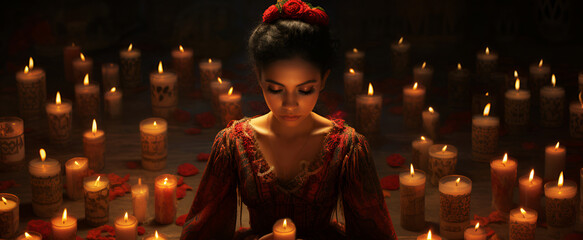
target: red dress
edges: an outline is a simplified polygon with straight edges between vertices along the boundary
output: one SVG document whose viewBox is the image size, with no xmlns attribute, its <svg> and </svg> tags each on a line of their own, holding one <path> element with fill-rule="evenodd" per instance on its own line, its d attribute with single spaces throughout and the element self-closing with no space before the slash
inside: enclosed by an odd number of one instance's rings
<svg viewBox="0 0 583 240">
<path fill-rule="evenodd" d="M 234 239 L 237 217 L 238 194 L 249 210 L 251 232 L 259 236 L 270 233 L 275 222 L 282 218 L 291 218 L 297 229 L 297 237 L 307 239 L 396 239 L 396 235 L 383 197 L 374 163 L 369 152 L 369 146 L 365 138 L 341 120 L 333 120 L 333 127 L 323 140 L 323 146 L 318 159 L 309 164 L 293 179 L 285 183 L 279 181 L 267 162 L 263 158 L 255 138 L 255 133 L 249 123 L 250 117 L 232 123 L 216 135 L 205 171 L 183 229 L 181 239 Z M 341 203 L 346 226 L 339 228 L 331 220 L 339 199 Z"/>
</svg>

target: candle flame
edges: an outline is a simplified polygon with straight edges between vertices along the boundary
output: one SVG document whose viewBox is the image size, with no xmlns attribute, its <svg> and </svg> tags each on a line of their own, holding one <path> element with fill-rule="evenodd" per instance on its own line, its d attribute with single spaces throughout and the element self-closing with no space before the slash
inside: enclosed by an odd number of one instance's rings
<svg viewBox="0 0 583 240">
<path fill-rule="evenodd" d="M 359 52 L 358 51 L 358 49 L 357 48 L 353 48 L 352 52 L 353 51 L 355 53 Z"/>
<path fill-rule="evenodd" d="M 579 101 L 583 109 L 583 98 L 582 94 L 583 96 L 583 91 L 580 91 L 579 95 L 578 96 Z"/>
<path fill-rule="evenodd" d="M 39 151 L 39 154 L 42 162 L 43 160 L 43 163 L 46 159 L 46 152 L 42 147 Z"/>
<path fill-rule="evenodd" d="M 350 68 L 349 71 L 351 74 L 355 74 L 355 72 L 353 68 Z"/>
<path fill-rule="evenodd" d="M 426 62 L 423 62 L 422 67 L 422 69 L 426 68 Z"/>
<path fill-rule="evenodd" d="M 83 81 L 83 85 L 85 86 L 89 85 L 89 74 L 86 74 Z"/>
<path fill-rule="evenodd" d="M 484 106 L 483 116 L 489 116 L 490 109 L 491 107 L 491 103 L 487 103 L 489 104 L 486 104 L 485 108 Z"/>
<path fill-rule="evenodd" d="M 563 177 L 563 171 L 561 171 L 559 176 L 558 183 L 558 187 L 562 187 L 563 185 L 564 180 Z"/>
<path fill-rule="evenodd" d="M 559 148 L 559 144 L 561 143 L 557 142 L 555 146 L 555 150 L 557 150 Z"/>
<path fill-rule="evenodd" d="M 414 90 L 418 88 L 418 82 L 415 82 L 413 86 L 413 88 Z"/>
<path fill-rule="evenodd" d="M 154 121 L 153 126 L 157 126 L 157 121 Z"/>
<path fill-rule="evenodd" d="M 447 148 L 447 145 L 444 145 L 443 149 L 442 147 L 442 152 L 445 152 Z"/>
<path fill-rule="evenodd" d="M 127 50 L 128 52 L 131 51 L 132 51 L 133 45 L 131 42 Z"/>
<path fill-rule="evenodd" d="M 29 57 L 29 62 L 28 66 L 31 71 L 34 67 L 34 61 L 32 57 Z"/>
<path fill-rule="evenodd" d="M 515 88 L 518 92 L 520 88 L 520 79 L 518 78 L 516 78 L 515 84 Z"/>
<path fill-rule="evenodd" d="M 479 222 L 477 222 L 475 226 L 475 231 L 477 231 L 480 225 L 479 226 Z"/>
<path fill-rule="evenodd" d="M 116 87 L 112 87 L 110 90 L 110 92 L 116 92 Z"/>
<path fill-rule="evenodd" d="M 427 240 L 431 240 L 432 238 L 432 234 L 430 229 L 427 234 Z"/>
<path fill-rule="evenodd" d="M 400 37 L 399 41 L 398 42 L 399 45 L 402 44 L 404 39 L 402 38 L 404 37 Z"/>
<path fill-rule="evenodd" d="M 534 170 L 533 168 L 530 172 L 529 177 L 529 183 L 532 184 L 533 183 L 534 175 Z"/>
<path fill-rule="evenodd" d="M 526 219 L 526 214 L 527 212 L 522 208 L 520 208 L 520 211 L 524 219 L 525 217 Z"/>
<path fill-rule="evenodd" d="M 92 130 L 91 130 L 94 135 L 95 135 L 97 131 L 97 126 L 96 121 L 97 120 L 93 119 L 92 126 Z"/>
<path fill-rule="evenodd" d="M 458 177 L 456 180 L 456 186 L 458 186 L 459 182 L 460 184 L 461 178 Z"/>
<path fill-rule="evenodd" d="M 411 177 L 413 177 L 415 172 L 414 169 L 413 164 L 410 164 L 410 171 Z"/>
<path fill-rule="evenodd" d="M 539 68 L 543 66 L 543 60 L 542 58 L 539 62 L 538 66 Z"/>
<path fill-rule="evenodd" d="M 74 164 L 78 166 L 80 166 L 80 164 L 76 161 L 74 161 Z"/>
<path fill-rule="evenodd" d="M 514 70 L 513 76 L 516 78 L 518 77 L 518 74 L 517 70 Z"/>
<path fill-rule="evenodd" d="M 374 90 L 372 85 L 373 84 L 369 83 L 368 88 L 368 96 L 372 96 L 374 94 Z"/>
<path fill-rule="evenodd" d="M 94 186 L 98 186 L 99 185 L 100 177 L 99 175 L 94 184 Z"/>
<path fill-rule="evenodd" d="M 489 55 L 490 53 L 490 51 L 488 47 L 486 47 L 485 52 L 486 55 Z"/>
<path fill-rule="evenodd" d="M 208 63 L 212 63 L 212 59 L 210 57 L 208 60 Z"/>
<path fill-rule="evenodd" d="M 557 86 L 556 85 L 556 79 L 555 74 L 552 74 L 551 82 L 552 82 L 553 87 Z"/>
<path fill-rule="evenodd" d="M 507 162 L 508 158 L 508 154 L 506 152 L 503 158 L 502 163 L 505 167 L 505 165 Z"/>
<path fill-rule="evenodd" d="M 423 136 L 421 136 L 420 139 L 424 141 L 427 139 Z"/>
<path fill-rule="evenodd" d="M 27 66 L 26 67 L 25 65 L 24 72 L 26 75 L 29 71 L 29 67 Z"/>
<path fill-rule="evenodd" d="M 155 239 L 158 239 L 159 237 L 157 230 L 155 232 Z"/>
<path fill-rule="evenodd" d="M 168 180 L 167 176 L 164 180 L 163 185 L 166 185 L 168 181 Z"/>
<path fill-rule="evenodd" d="M 31 237 L 31 235 L 27 232 L 24 233 L 26 239 L 30 239 Z"/>
<path fill-rule="evenodd" d="M 287 227 L 287 219 L 284 219 L 283 225 L 284 231 Z"/>
<path fill-rule="evenodd" d="M 56 96 L 55 103 L 57 104 L 61 104 L 61 96 L 59 90 L 56 94 Z"/>
<path fill-rule="evenodd" d="M 221 83 L 222 85 L 222 80 L 219 76 L 217 79 L 220 85 Z"/>
<path fill-rule="evenodd" d="M 434 109 L 431 107 L 429 107 L 428 110 L 430 113 L 434 113 Z"/>
<path fill-rule="evenodd" d="M 462 63 L 458 63 L 457 65 L 457 69 L 460 70 L 462 69 L 461 64 Z"/>
<path fill-rule="evenodd" d="M 2 201 L 6 206 L 7 204 L 7 199 L 6 201 L 5 197 L 1 197 Z"/>
<path fill-rule="evenodd" d="M 141 185 L 142 184 L 142 180 L 140 177 L 138 180 L 138 185 Z"/>
<path fill-rule="evenodd" d="M 163 73 L 163 68 L 162 63 L 163 62 L 159 61 L 158 68 L 158 73 Z"/>
<path fill-rule="evenodd" d="M 184 49 L 182 45 L 179 45 L 179 50 L 180 52 L 184 52 Z"/>
<path fill-rule="evenodd" d="M 85 57 L 83 53 L 80 53 L 80 59 L 83 61 L 85 61 Z"/>
<path fill-rule="evenodd" d="M 124 218 L 124 222 L 127 223 L 128 219 L 128 212 L 125 212 Z"/>
<path fill-rule="evenodd" d="M 229 89 L 228 94 L 229 96 L 232 95 L 233 91 L 233 87 L 229 87 L 231 88 Z"/>
<path fill-rule="evenodd" d="M 486 91 L 485 96 L 489 96 L 489 92 L 487 92 Z"/>
<path fill-rule="evenodd" d="M 67 220 L 67 209 L 65 208 L 63 212 L 62 219 L 63 225 Z"/>
</svg>

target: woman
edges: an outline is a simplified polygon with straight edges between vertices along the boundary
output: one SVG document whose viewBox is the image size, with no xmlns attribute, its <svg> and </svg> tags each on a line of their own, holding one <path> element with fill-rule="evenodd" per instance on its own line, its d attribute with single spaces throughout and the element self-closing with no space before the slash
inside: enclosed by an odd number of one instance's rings
<svg viewBox="0 0 583 240">
<path fill-rule="evenodd" d="M 340 120 L 330 120 L 312 112 L 320 93 L 324 88 L 334 57 L 334 49 L 328 27 L 328 16 L 319 8 L 314 8 L 298 0 L 279 1 L 265 11 L 262 23 L 255 28 L 249 40 L 249 51 L 265 101 L 271 111 L 264 115 L 232 122 L 216 136 L 205 171 L 185 224 L 181 239 L 225 239 L 240 238 L 251 239 L 270 233 L 275 222 L 282 218 L 291 218 L 297 229 L 297 237 L 305 239 L 397 239 L 385 204 L 368 144 L 364 137 Z M 237 213 L 238 195 L 248 208 L 251 229 L 235 232 Z M 331 220 L 337 204 L 340 199 L 345 222 L 343 226 Z"/>
</svg>

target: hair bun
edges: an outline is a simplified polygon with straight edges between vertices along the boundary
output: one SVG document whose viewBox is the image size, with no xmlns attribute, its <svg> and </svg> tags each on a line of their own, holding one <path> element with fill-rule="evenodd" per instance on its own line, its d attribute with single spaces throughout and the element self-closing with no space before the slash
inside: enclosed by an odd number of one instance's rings
<svg viewBox="0 0 583 240">
<path fill-rule="evenodd" d="M 328 26 L 329 22 L 328 16 L 325 12 L 321 7 L 312 7 L 311 4 L 304 2 L 300 0 L 278 0 L 277 4 L 272 5 L 264 11 L 263 16 L 263 23 L 270 23 L 275 21 L 279 19 L 297 19 L 305 22 L 311 24 L 322 26 Z"/>
</svg>

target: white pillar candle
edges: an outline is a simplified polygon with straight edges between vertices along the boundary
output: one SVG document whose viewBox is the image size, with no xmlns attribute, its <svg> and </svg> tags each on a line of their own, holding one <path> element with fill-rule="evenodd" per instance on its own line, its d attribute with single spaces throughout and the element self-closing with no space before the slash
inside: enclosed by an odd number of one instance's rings
<svg viewBox="0 0 583 240">
<path fill-rule="evenodd" d="M 426 90 L 416 82 L 412 85 L 403 87 L 403 121 L 405 126 L 409 129 L 418 129 L 421 125 L 421 116 L 425 103 L 425 96 Z"/>
<path fill-rule="evenodd" d="M 22 119 L 17 117 L 0 117 L 0 166 L 7 167 L 14 167 L 24 162 L 25 156 L 24 126 L 24 123 Z"/>
<path fill-rule="evenodd" d="M 296 238 L 296 229 L 295 225 L 292 221 L 292 220 L 288 218 L 283 218 L 285 219 L 279 219 L 273 226 L 273 240 L 295 240 Z"/>
<path fill-rule="evenodd" d="M 99 119 L 100 101 L 100 93 L 99 86 L 95 84 L 89 83 L 89 75 L 85 75 L 83 82 L 75 85 L 76 111 L 82 126 L 86 127 L 90 127 L 91 121 L 93 119 Z"/>
<path fill-rule="evenodd" d="M 500 122 L 498 117 L 489 116 L 491 104 L 489 102 L 484 109 L 483 115 L 478 115 L 473 117 L 472 122 L 472 156 L 474 160 L 484 162 L 488 161 L 494 157 L 497 152 L 498 147 L 499 133 L 499 128 Z"/>
<path fill-rule="evenodd" d="M 369 82 L 367 94 L 362 94 L 357 96 L 356 101 L 356 129 L 357 131 L 366 135 L 380 132 L 380 120 L 382 112 L 382 95 L 378 94 L 374 94 L 374 90 L 372 84 Z"/>
<path fill-rule="evenodd" d="M 561 172 L 557 181 L 550 181 L 544 185 L 544 190 L 546 199 L 545 204 L 547 223 L 550 227 L 559 228 L 565 228 L 574 225 L 576 219 L 577 197 L 576 199 L 577 187 L 576 182 L 569 180 L 563 180 L 563 172 Z"/>
<path fill-rule="evenodd" d="M 71 83 L 75 82 L 73 76 L 73 67 L 72 63 L 74 59 L 78 58 L 80 55 L 80 47 L 75 45 L 73 42 L 72 44 L 64 47 L 63 50 L 64 72 L 66 81 Z"/>
<path fill-rule="evenodd" d="M 486 231 L 482 228 L 479 227 L 479 222 L 474 226 L 472 226 L 466 229 L 464 233 L 464 240 L 485 240 L 487 239 L 487 235 Z"/>
<path fill-rule="evenodd" d="M 212 93 L 212 106 L 216 116 L 220 118 L 220 111 L 219 96 L 222 94 L 226 94 L 232 86 L 231 81 L 224 79 L 223 79 L 219 77 L 216 81 L 212 81 L 210 84 L 210 88 Z"/>
<path fill-rule="evenodd" d="M 407 73 L 409 64 L 410 53 L 410 49 L 411 45 L 409 42 L 405 41 L 402 36 L 398 41 L 391 43 L 391 62 L 393 74 L 397 77 L 401 77 Z"/>
<path fill-rule="evenodd" d="M 112 88 L 114 87 L 119 88 L 120 86 L 119 77 L 120 79 L 119 70 L 119 65 L 116 63 L 104 63 L 101 68 L 102 72 L 102 83 L 103 89 L 107 90 Z"/>
<path fill-rule="evenodd" d="M 65 208 L 62 216 L 55 217 L 51 219 L 52 233 L 52 240 L 75 240 L 77 233 L 77 219 L 73 217 L 67 215 L 67 209 Z"/>
<path fill-rule="evenodd" d="M 93 61 L 91 58 L 87 58 L 82 54 L 84 53 L 80 53 L 78 58 L 74 59 L 72 63 L 73 69 L 73 74 L 74 82 L 77 83 L 82 83 L 85 75 L 90 75 L 88 76 L 93 77 L 92 71 L 93 67 Z"/>
<path fill-rule="evenodd" d="M 19 111 L 22 117 L 26 119 L 38 119 L 42 115 L 43 105 L 46 99 L 46 75 L 44 70 L 34 66 L 34 61 L 32 57 L 30 57 L 28 66 L 24 66 L 24 71 L 20 71 L 16 73 L 16 83 L 18 95 L 19 107 Z"/>
<path fill-rule="evenodd" d="M 363 73 L 356 71 L 351 67 L 347 72 L 344 73 L 344 88 L 345 100 L 348 107 L 353 108 L 355 105 L 357 95 L 361 94 L 363 89 Z"/>
<path fill-rule="evenodd" d="M 477 53 L 476 70 L 477 74 L 481 77 L 489 77 L 489 75 L 497 69 L 498 54 L 494 52 L 490 51 L 490 50 L 487 46 L 484 52 L 481 51 Z"/>
<path fill-rule="evenodd" d="M 529 86 L 534 98 L 535 102 L 539 100 L 539 96 L 538 95 L 541 89 L 541 87 L 545 85 L 551 76 L 551 70 L 550 65 L 544 63 L 542 58 L 539 62 L 531 64 L 529 68 L 530 77 L 529 82 Z"/>
<path fill-rule="evenodd" d="M 461 63 L 458 63 L 456 69 L 452 70 L 448 73 L 448 93 L 447 91 L 448 99 L 448 104 L 453 107 L 460 108 L 467 108 L 471 100 L 470 95 L 471 91 L 470 84 L 470 72 L 467 68 L 462 68 Z"/>
<path fill-rule="evenodd" d="M 167 161 L 167 121 L 161 118 L 148 118 L 140 122 L 141 141 L 142 151 L 142 167 L 147 170 L 157 171 L 165 168 Z"/>
<path fill-rule="evenodd" d="M 144 223 L 148 216 L 149 189 L 148 185 L 142 183 L 141 177 L 138 180 L 138 184 L 136 184 L 131 187 L 133 214 L 136 218 L 139 223 Z"/>
<path fill-rule="evenodd" d="M 50 102 L 46 104 L 46 114 L 47 112 L 49 138 L 52 143 L 60 145 L 65 145 L 69 143 L 71 137 L 72 123 L 72 105 L 70 101 L 65 99 L 61 100 L 60 92 L 57 92 L 55 102 Z"/>
<path fill-rule="evenodd" d="M 400 173 L 399 177 L 400 189 L 399 187 L 400 197 L 400 218 L 401 226 L 405 229 L 413 231 L 417 231 L 423 229 L 425 226 L 425 190 L 426 176 L 424 172 L 419 170 L 414 170 L 412 163 L 410 166 L 410 170 L 405 172 Z"/>
<path fill-rule="evenodd" d="M 193 76 L 194 63 L 193 58 L 193 53 L 192 49 L 188 48 L 184 48 L 181 44 L 177 49 L 172 49 L 171 53 L 173 61 L 173 68 L 176 73 L 178 81 L 178 85 L 181 93 L 181 95 L 185 95 L 192 87 L 194 85 Z"/>
<path fill-rule="evenodd" d="M 426 88 L 430 88 L 433 77 L 434 72 L 433 67 L 429 66 L 426 62 L 421 63 L 423 64 L 418 65 L 413 68 L 413 81 L 418 83 Z"/>
<path fill-rule="evenodd" d="M 91 130 L 86 131 L 83 135 L 83 143 L 84 155 L 88 158 L 89 162 L 89 168 L 95 171 L 103 170 L 105 159 L 104 160 L 105 151 L 105 134 L 103 130 L 97 129 L 96 121 L 93 119 Z"/>
<path fill-rule="evenodd" d="M 104 176 L 91 176 L 84 179 L 85 203 L 85 221 L 91 226 L 99 226 L 107 223 L 109 218 L 109 179 Z"/>
<path fill-rule="evenodd" d="M 127 49 L 123 49 L 119 51 L 120 57 L 120 72 L 121 70 L 120 78 L 121 86 L 126 90 L 134 89 L 138 87 L 141 83 L 141 51 L 133 48 L 133 44 L 130 44 Z"/>
<path fill-rule="evenodd" d="M 170 119 L 175 111 L 178 104 L 178 93 L 177 78 L 176 74 L 169 72 L 164 72 L 161 60 L 158 65 L 158 69 L 157 72 L 152 72 L 150 75 L 150 84 L 151 100 L 153 116 L 162 117 L 166 119 Z"/>
<path fill-rule="evenodd" d="M 517 208 L 510 211 L 509 232 L 509 240 L 531 240 L 535 239 L 535 232 L 537 224 L 538 214 L 537 210 L 526 208 Z"/>
<path fill-rule="evenodd" d="M 428 108 L 428 109 L 422 112 L 423 128 L 429 137 L 433 139 L 437 139 L 437 131 L 439 127 L 439 113 L 436 111 L 431 107 Z"/>
<path fill-rule="evenodd" d="M 417 240 L 440 240 L 442 239 L 439 235 L 433 234 L 432 235 L 431 230 L 429 230 L 427 234 L 423 234 L 417 237 Z"/>
<path fill-rule="evenodd" d="M 16 240 L 42 240 L 42 236 L 40 233 L 32 231 L 26 231 L 21 235 L 16 238 Z"/>
<path fill-rule="evenodd" d="M 555 178 L 561 173 L 559 172 L 565 171 L 566 147 L 561 146 L 559 142 L 555 144 L 549 145 L 545 148 L 545 169 L 544 180 L 550 180 Z"/>
<path fill-rule="evenodd" d="M 534 169 L 532 169 L 530 173 L 519 178 L 519 205 L 524 207 L 533 209 L 539 212 L 540 208 L 540 201 L 542 193 L 542 179 L 539 177 L 534 175 Z"/>
<path fill-rule="evenodd" d="M 128 215 L 128 212 L 125 212 L 124 216 L 121 216 L 116 219 L 114 223 L 115 228 L 116 240 L 136 240 L 137 234 L 137 227 L 138 223 L 137 218 L 131 215 Z"/>
<path fill-rule="evenodd" d="M 551 80 L 552 86 L 546 86 L 540 89 L 540 113 L 541 118 L 540 120 L 541 126 L 548 127 L 560 127 L 562 124 L 564 119 L 565 99 L 565 92 L 564 88 L 560 87 L 556 87 L 556 78 L 553 73 Z"/>
<path fill-rule="evenodd" d="M 452 145 L 438 144 L 433 144 L 429 149 L 429 168 L 431 175 L 431 182 L 433 185 L 437 185 L 440 179 L 443 177 L 454 173 L 457 160 L 458 151 L 456 147 Z"/>
<path fill-rule="evenodd" d="M 32 199 L 33 210 L 36 215 L 40 217 L 52 217 L 59 209 L 62 202 L 62 191 L 61 166 L 58 160 L 46 158 L 46 151 L 40 148 L 39 152 L 40 158 L 36 158 L 29 162 L 29 172 L 31 177 Z"/>
<path fill-rule="evenodd" d="M 517 175 L 517 161 L 508 158 L 508 154 L 505 154 L 503 158 L 493 160 L 490 164 L 491 169 L 492 195 L 492 204 L 495 210 L 497 210 L 503 213 L 509 213 L 513 206 L 513 192 L 515 187 Z"/>
<path fill-rule="evenodd" d="M 227 125 L 231 120 L 240 120 L 243 116 L 241 108 L 241 93 L 233 93 L 233 87 L 230 87 L 229 92 L 219 95 L 219 104 L 221 115 L 221 122 L 223 127 Z"/>
<path fill-rule="evenodd" d="M 20 201 L 18 197 L 15 195 L 7 193 L 0 193 L 0 216 L 1 222 L 3 226 L 3 231 L 0 231 L 0 238 L 9 239 L 15 236 L 19 228 L 19 205 Z"/>
<path fill-rule="evenodd" d="M 429 170 L 428 166 L 429 152 L 429 147 L 433 144 L 433 140 L 422 136 L 418 139 L 416 139 L 412 141 L 412 162 L 415 166 L 419 166 L 420 169 L 426 172 L 430 171 Z"/>
<path fill-rule="evenodd" d="M 583 99 L 582 94 L 583 92 L 579 92 L 579 101 L 577 102 L 572 102 L 569 107 L 570 120 L 569 123 L 570 123 L 569 128 L 571 137 L 579 138 L 583 138 Z"/>
<path fill-rule="evenodd" d="M 504 109 L 505 113 L 504 118 L 505 118 L 505 122 L 510 132 L 521 132 L 525 131 L 529 123 L 530 117 L 530 91 L 520 89 L 520 80 L 516 78 L 515 86 L 515 90 L 507 90 L 505 94 L 505 102 Z"/>
<path fill-rule="evenodd" d="M 175 218 L 177 209 L 176 191 L 177 183 L 177 179 L 175 175 L 169 174 L 165 174 L 158 176 L 155 180 L 155 219 L 157 223 L 162 224 L 169 224 L 174 223 Z"/>
<path fill-rule="evenodd" d="M 221 76 L 222 68 L 222 64 L 221 60 L 214 59 L 208 58 L 210 59 L 199 62 L 201 90 L 205 99 L 211 100 L 211 92 L 207 90 L 210 88 L 210 83 L 214 81 Z"/>
<path fill-rule="evenodd" d="M 345 53 L 346 67 L 345 69 L 347 70 L 351 68 L 357 71 L 363 72 L 364 70 L 365 56 L 365 52 L 357 49 L 358 48 L 353 48 Z"/>
<path fill-rule="evenodd" d="M 469 225 L 470 215 L 472 181 L 467 177 L 459 175 L 450 175 L 439 179 L 440 205 L 440 232 L 442 236 L 448 239 L 463 239 L 465 228 Z"/>
<path fill-rule="evenodd" d="M 108 91 L 104 93 L 105 104 L 104 102 L 105 113 L 108 117 L 112 119 L 116 119 L 122 116 L 123 102 L 122 104 L 123 92 L 119 91 L 115 86 Z"/>
<path fill-rule="evenodd" d="M 156 229 L 154 234 L 149 235 L 143 238 L 143 240 L 167 240 L 168 238 L 163 234 L 159 234 Z"/>
<path fill-rule="evenodd" d="M 68 160 L 65 165 L 66 171 L 66 185 L 67 195 L 70 199 L 74 200 L 78 200 L 83 198 L 84 194 L 83 183 L 83 179 L 88 176 L 88 172 L 89 160 L 84 157 L 75 157 Z"/>
</svg>

